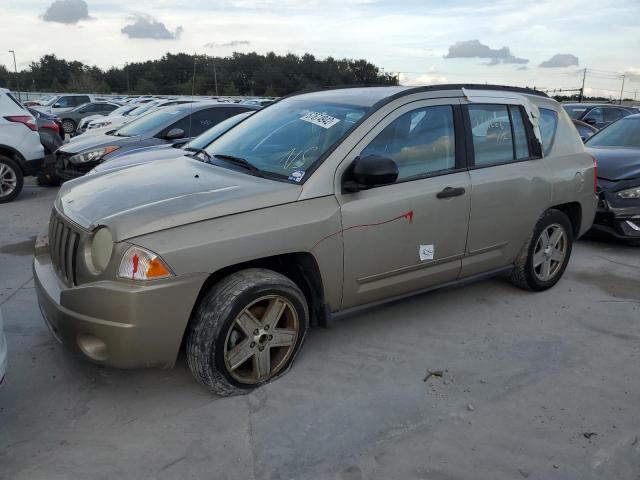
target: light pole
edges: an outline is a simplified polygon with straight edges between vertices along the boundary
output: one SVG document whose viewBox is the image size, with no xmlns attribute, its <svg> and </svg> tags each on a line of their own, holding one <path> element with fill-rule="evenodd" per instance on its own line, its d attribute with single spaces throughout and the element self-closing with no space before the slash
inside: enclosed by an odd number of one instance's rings
<svg viewBox="0 0 640 480">
<path fill-rule="evenodd" d="M 622 85 L 620 95 L 619 104 L 622 105 L 623 96 L 625 80 L 625 76 L 623 73 L 622 78 Z"/>
<path fill-rule="evenodd" d="M 9 50 L 9 51 L 13 56 L 14 68 L 16 83 L 16 87 L 18 95 L 18 100 L 21 101 L 20 92 L 19 79 L 18 74 L 16 61 L 15 52 L 14 50 Z"/>
</svg>

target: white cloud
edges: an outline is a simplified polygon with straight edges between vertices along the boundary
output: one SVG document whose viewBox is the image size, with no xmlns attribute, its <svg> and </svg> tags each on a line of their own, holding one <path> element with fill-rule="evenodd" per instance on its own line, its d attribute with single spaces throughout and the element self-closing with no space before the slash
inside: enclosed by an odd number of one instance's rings
<svg viewBox="0 0 640 480">
<path fill-rule="evenodd" d="M 399 81 L 401 85 L 406 86 L 422 86 L 447 83 L 447 77 L 436 73 L 425 73 L 421 74 L 416 77 L 411 77 L 404 73 L 399 73 Z"/>
</svg>

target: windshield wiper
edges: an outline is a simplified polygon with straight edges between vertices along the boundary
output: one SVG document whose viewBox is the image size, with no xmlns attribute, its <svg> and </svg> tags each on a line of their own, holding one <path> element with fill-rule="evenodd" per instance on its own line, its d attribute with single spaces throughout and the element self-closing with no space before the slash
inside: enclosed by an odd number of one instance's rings
<svg viewBox="0 0 640 480">
<path fill-rule="evenodd" d="M 262 171 L 246 160 L 246 159 L 230 155 L 222 154 L 214 154 L 213 157 L 220 159 L 239 166 L 243 167 L 250 172 L 255 176 L 264 177 Z"/>
</svg>

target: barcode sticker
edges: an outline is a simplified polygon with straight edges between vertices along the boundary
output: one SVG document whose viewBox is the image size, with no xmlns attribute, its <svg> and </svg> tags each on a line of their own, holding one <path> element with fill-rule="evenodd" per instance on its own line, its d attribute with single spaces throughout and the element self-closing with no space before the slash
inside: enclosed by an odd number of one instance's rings
<svg viewBox="0 0 640 480">
<path fill-rule="evenodd" d="M 319 126 L 323 128 L 328 129 L 339 122 L 341 120 L 324 113 L 310 111 L 300 118 L 302 120 Z"/>
</svg>

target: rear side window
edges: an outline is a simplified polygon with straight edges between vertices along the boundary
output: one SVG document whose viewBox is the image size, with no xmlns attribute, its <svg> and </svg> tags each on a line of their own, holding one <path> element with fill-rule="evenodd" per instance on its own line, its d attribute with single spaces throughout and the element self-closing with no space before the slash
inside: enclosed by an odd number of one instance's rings
<svg viewBox="0 0 640 480">
<path fill-rule="evenodd" d="M 475 160 L 475 165 L 479 166 L 510 162 L 514 160 L 514 147 L 508 109 L 507 105 L 469 105 L 468 109 L 470 118 Z"/>
<path fill-rule="evenodd" d="M 539 128 L 541 135 L 541 140 L 543 152 L 545 156 L 549 154 L 554 141 L 558 119 L 558 113 L 550 109 L 540 108 Z"/>
<path fill-rule="evenodd" d="M 620 119 L 621 118 L 623 118 L 624 114 L 622 110 L 617 108 L 609 108 L 605 109 L 605 122 L 613 122 Z"/>
<path fill-rule="evenodd" d="M 515 157 L 519 160 L 525 159 L 530 157 L 528 137 L 525 125 L 523 120 L 521 108 L 514 106 L 509 106 L 509 110 L 513 129 L 513 134 L 515 146 Z"/>
</svg>

